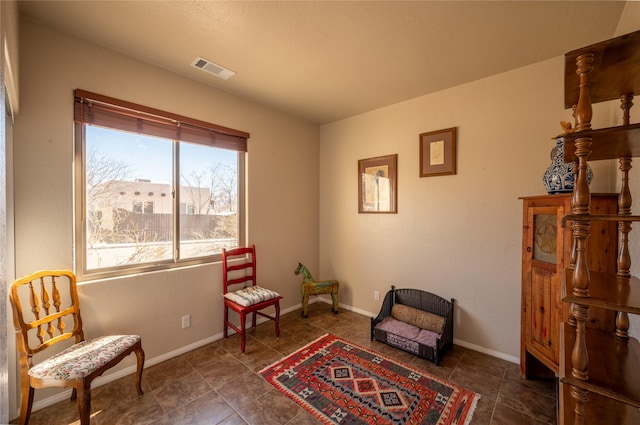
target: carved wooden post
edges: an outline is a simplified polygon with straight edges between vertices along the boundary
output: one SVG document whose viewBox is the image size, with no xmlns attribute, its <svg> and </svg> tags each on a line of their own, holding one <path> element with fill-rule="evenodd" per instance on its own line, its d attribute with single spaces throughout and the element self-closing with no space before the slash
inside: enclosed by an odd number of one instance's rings
<svg viewBox="0 0 640 425">
<path fill-rule="evenodd" d="M 629 283 L 628 279 L 630 276 L 631 259 L 629 247 L 629 234 L 632 228 L 631 223 L 626 221 L 619 221 L 618 226 L 620 237 L 620 250 L 618 258 L 618 273 L 617 285 L 620 293 L 628 293 L 629 289 Z M 619 158 L 620 165 L 619 168 L 622 172 L 622 182 L 618 200 L 619 208 L 618 214 L 622 216 L 627 215 L 631 215 L 631 208 L 632 200 L 628 184 L 629 178 L 629 171 L 631 168 L 631 158 Z M 629 339 L 629 318 L 626 312 L 618 311 L 616 317 L 615 326 L 616 328 L 615 333 L 618 338 Z"/>
<path fill-rule="evenodd" d="M 576 72 L 579 76 L 579 96 L 577 106 L 575 111 L 576 127 L 575 131 L 577 132 L 591 129 L 592 108 L 589 89 L 590 85 L 588 79 L 588 75 L 591 71 L 594 58 L 594 53 L 584 53 L 586 54 L 579 55 L 576 60 L 577 68 Z"/>
<path fill-rule="evenodd" d="M 618 259 L 618 286 L 628 286 L 629 282 L 626 278 L 630 278 L 631 258 L 629 248 L 629 234 L 632 228 L 631 222 L 621 221 L 618 225 L 620 236 L 620 251 Z M 631 215 L 631 211 L 632 199 L 629 187 L 629 171 L 632 167 L 630 157 L 624 157 L 619 159 L 619 168 L 622 173 L 622 182 L 618 200 L 619 208 L 618 214 L 623 215 Z M 620 338 L 629 339 L 629 318 L 627 312 L 617 311 L 615 324 L 616 328 L 615 335 Z M 627 94 L 620 97 L 620 107 L 623 111 L 623 125 L 630 125 L 630 110 L 633 105 L 633 95 Z M 625 288 L 619 288 L 621 291 Z"/>
<path fill-rule="evenodd" d="M 50 309 L 51 305 L 50 301 L 50 297 L 46 287 L 46 283 L 44 277 L 41 277 L 40 280 L 42 305 L 45 315 L 50 315 Z M 49 322 L 47 326 L 47 333 L 49 336 L 49 338 L 53 338 L 55 334 L 55 329 L 52 322 Z"/>
<path fill-rule="evenodd" d="M 586 251 L 590 225 L 588 220 L 574 220 L 572 224 L 575 254 L 575 266 L 573 272 L 573 295 L 577 297 L 588 298 L 590 278 L 586 257 Z M 580 137 L 575 140 L 575 152 L 578 162 L 576 183 L 572 197 L 572 214 L 590 214 L 590 193 L 587 177 L 587 162 L 592 150 L 592 141 L 590 137 Z M 588 356 L 586 344 L 586 324 L 589 318 L 589 307 L 581 304 L 573 304 L 571 309 L 575 320 L 575 341 L 572 353 L 572 368 L 571 375 L 575 378 L 581 380 L 588 380 Z M 577 73 L 580 78 L 578 103 L 575 111 L 576 125 L 576 132 L 591 130 L 592 107 L 590 99 L 588 75 L 591 71 L 594 56 L 591 52 L 580 56 L 576 59 L 577 67 Z M 575 418 L 574 425 L 584 425 L 584 406 L 588 399 L 586 390 L 572 386 L 571 392 L 575 405 Z"/>
<path fill-rule="evenodd" d="M 629 171 L 632 167 L 631 164 L 632 160 L 628 157 L 623 157 L 619 159 L 619 165 L 622 175 L 620 192 L 618 198 L 618 215 L 631 215 L 632 198 L 629 187 Z M 618 275 L 622 277 L 630 277 L 631 258 L 629 248 L 629 233 L 632 227 L 630 222 L 622 221 L 617 223 L 620 234 L 620 245 L 618 260 Z"/>
<path fill-rule="evenodd" d="M 584 425 L 585 412 L 584 407 L 588 400 L 587 391 L 581 389 L 571 385 L 571 394 L 576 403 L 574 410 L 575 414 L 574 421 L 574 425 Z"/>
<path fill-rule="evenodd" d="M 623 109 L 623 125 L 629 125 L 630 123 L 630 110 L 633 105 L 633 94 L 625 94 L 620 97 L 620 101 L 621 103 L 620 108 Z"/>
<path fill-rule="evenodd" d="M 57 283 L 56 278 L 54 275 L 52 278 L 52 292 L 53 304 L 56 310 L 56 312 L 60 312 L 61 302 L 60 292 Z M 61 316 L 58 320 L 58 329 L 61 335 L 63 332 L 64 334 L 65 324 Z"/>
</svg>

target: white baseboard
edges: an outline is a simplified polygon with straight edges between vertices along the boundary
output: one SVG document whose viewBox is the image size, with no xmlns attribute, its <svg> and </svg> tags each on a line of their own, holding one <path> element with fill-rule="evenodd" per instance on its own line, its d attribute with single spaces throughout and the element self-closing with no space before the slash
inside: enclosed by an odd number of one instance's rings
<svg viewBox="0 0 640 425">
<path fill-rule="evenodd" d="M 493 350 L 471 343 L 458 339 L 454 338 L 454 343 L 463 347 L 507 361 L 512 363 L 519 364 L 520 362 L 519 357 L 512 356 L 504 353 Z M 378 313 L 373 313 L 349 306 L 346 306 L 341 304 L 340 307 L 366 316 L 372 317 L 376 317 Z M 320 298 L 315 301 L 321 301 L 331 305 L 332 300 L 324 298 Z"/>
<path fill-rule="evenodd" d="M 158 364 L 223 338 L 223 331 L 212 336 L 155 357 L 150 359 L 145 359 L 145 368 Z M 92 383 L 92 389 L 114 381 L 128 375 L 136 373 L 137 368 L 135 364 L 130 366 L 97 378 Z M 72 389 L 67 389 L 55 395 L 33 403 L 32 411 L 36 411 L 62 401 L 70 399 Z M 301 303 L 280 311 L 282 315 L 301 308 Z M 262 323 L 270 319 L 262 318 L 258 318 L 257 322 Z M 231 328 L 230 333 L 236 333 Z M 310 301 L 310 303 L 315 302 L 318 300 Z"/>
<path fill-rule="evenodd" d="M 518 364 L 520 363 L 520 358 L 513 356 L 500 352 L 493 350 L 471 343 L 461 340 L 454 338 L 454 344 L 485 354 L 513 363 Z"/>
<path fill-rule="evenodd" d="M 223 338 L 223 333 L 221 332 L 212 336 L 158 356 L 151 359 L 145 360 L 145 368 L 155 365 Z M 514 363 L 519 364 L 519 358 L 458 339 L 454 339 L 455 344 L 498 358 Z M 92 383 L 93 388 L 101 386 L 136 372 L 136 365 L 131 366 L 97 378 Z M 71 394 L 70 389 L 55 395 L 36 402 L 34 402 L 32 411 L 36 411 L 59 402 L 70 398 Z M 376 317 L 377 313 L 373 313 L 350 306 L 340 304 L 340 308 L 364 315 L 370 317 Z M 298 309 L 302 307 L 301 303 L 280 311 L 282 315 Z M 317 297 L 309 302 L 311 304 L 319 301 L 329 304 L 333 303 L 330 299 L 326 299 L 321 297 Z M 260 318 L 257 323 L 263 323 L 269 319 L 264 318 Z"/>
</svg>

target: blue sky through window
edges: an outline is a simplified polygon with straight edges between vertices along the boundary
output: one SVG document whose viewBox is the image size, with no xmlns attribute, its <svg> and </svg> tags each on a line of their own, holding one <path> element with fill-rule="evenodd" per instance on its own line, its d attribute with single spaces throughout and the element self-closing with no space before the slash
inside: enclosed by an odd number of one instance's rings
<svg viewBox="0 0 640 425">
<path fill-rule="evenodd" d="M 140 179 L 147 179 L 154 183 L 160 183 L 171 184 L 172 174 L 172 144 L 171 140 L 120 131 L 94 126 L 86 126 L 88 151 L 95 150 L 113 159 L 125 162 L 129 167 L 131 180 Z M 182 143 L 180 154 L 182 164 L 189 164 L 190 169 L 198 173 L 205 171 L 216 163 L 222 163 L 235 169 L 237 165 L 237 152 L 231 150 L 203 148 L 200 144 Z"/>
</svg>

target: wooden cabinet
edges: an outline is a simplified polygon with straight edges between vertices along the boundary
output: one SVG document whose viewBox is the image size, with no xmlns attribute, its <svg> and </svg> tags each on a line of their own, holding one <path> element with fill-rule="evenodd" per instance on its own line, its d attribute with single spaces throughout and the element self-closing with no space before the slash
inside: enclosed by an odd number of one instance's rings
<svg viewBox="0 0 640 425">
<path fill-rule="evenodd" d="M 571 226 L 573 239 L 572 255 L 574 267 L 563 272 L 562 302 L 570 307 L 571 315 L 565 318 L 560 329 L 560 406 L 559 423 L 569 425 L 613 424 L 617 425 L 640 424 L 640 343 L 629 334 L 629 314 L 640 314 L 640 280 L 630 275 L 632 260 L 629 240 L 640 236 L 631 232 L 631 224 L 640 221 L 640 216 L 631 214 L 632 198 L 628 179 L 633 157 L 640 156 L 640 124 L 631 124 L 630 115 L 633 95 L 640 92 L 640 31 L 622 36 L 565 54 L 565 104 L 567 108 L 575 107 L 575 132 L 565 135 L 564 154 L 565 160 L 578 162 L 576 184 L 572 195 L 571 212 L 563 220 Z M 620 174 L 620 189 L 617 214 L 604 214 L 594 210 L 594 197 L 590 194 L 586 175 L 587 161 L 618 159 Z M 616 223 L 619 236 L 619 252 L 617 256 L 617 272 L 601 272 L 590 270 L 588 258 L 593 255 L 607 255 L 599 244 L 593 242 L 593 227 L 598 223 Z M 621 126 L 595 130 L 591 128 L 592 108 L 591 103 L 619 99 L 624 115 Z M 590 329 L 588 323 L 596 308 L 616 314 L 614 331 Z"/>
<path fill-rule="evenodd" d="M 570 267 L 572 246 L 572 231 L 570 226 L 563 226 L 562 220 L 571 210 L 571 194 L 564 194 L 523 197 L 523 204 L 521 330 L 521 374 L 526 378 L 541 377 L 550 377 L 559 373 L 560 331 L 563 320 L 569 317 L 568 305 L 563 306 L 561 299 L 561 284 L 564 270 Z M 601 222 L 592 226 L 590 243 L 597 245 L 601 249 L 588 256 L 588 263 L 591 270 L 616 272 L 617 240 L 617 228 L 614 222 Z M 592 208 L 600 214 L 615 214 L 617 210 L 617 194 L 592 194 Z M 612 312 L 597 309 L 590 317 L 589 326 L 592 328 L 613 331 L 615 316 Z"/>
</svg>

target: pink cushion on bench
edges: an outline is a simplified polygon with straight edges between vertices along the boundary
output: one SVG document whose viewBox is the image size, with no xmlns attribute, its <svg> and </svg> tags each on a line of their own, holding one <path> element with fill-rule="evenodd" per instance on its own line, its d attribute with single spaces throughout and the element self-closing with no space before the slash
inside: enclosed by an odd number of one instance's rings
<svg viewBox="0 0 640 425">
<path fill-rule="evenodd" d="M 436 342 L 440 335 L 438 333 L 424 329 L 421 329 L 419 334 L 414 340 L 419 343 L 431 347 L 436 347 Z"/>
<path fill-rule="evenodd" d="M 418 337 L 421 329 L 416 326 L 412 325 L 390 317 L 387 317 L 375 327 L 384 331 L 412 340 Z"/>
</svg>

